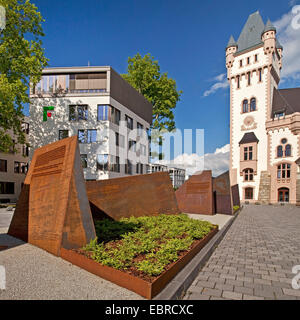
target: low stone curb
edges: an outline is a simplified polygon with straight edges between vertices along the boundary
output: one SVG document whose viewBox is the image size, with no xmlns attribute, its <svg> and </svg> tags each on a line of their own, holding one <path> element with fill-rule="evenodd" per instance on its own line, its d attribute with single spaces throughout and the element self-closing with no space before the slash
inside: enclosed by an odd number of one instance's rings
<svg viewBox="0 0 300 320">
<path fill-rule="evenodd" d="M 201 269 L 212 254 L 217 246 L 224 237 L 227 232 L 239 214 L 242 208 L 237 211 L 232 219 L 226 223 L 226 224 L 214 237 L 192 260 L 187 266 L 178 273 L 175 277 L 157 296 L 152 299 L 154 300 L 181 300 L 182 296 L 188 289 L 195 279 Z"/>
</svg>

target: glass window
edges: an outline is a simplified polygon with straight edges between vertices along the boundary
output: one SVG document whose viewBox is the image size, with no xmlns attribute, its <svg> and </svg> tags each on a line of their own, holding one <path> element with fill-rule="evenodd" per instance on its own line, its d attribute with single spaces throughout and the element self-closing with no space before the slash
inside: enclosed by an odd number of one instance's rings
<svg viewBox="0 0 300 320">
<path fill-rule="evenodd" d="M 109 106 L 107 105 L 98 105 L 98 113 L 97 117 L 98 121 L 108 121 L 109 119 Z"/>
<path fill-rule="evenodd" d="M 289 164 L 282 164 L 277 167 L 277 178 L 280 179 L 287 179 L 285 178 L 289 179 L 290 177 L 291 165 Z"/>
<path fill-rule="evenodd" d="M 61 140 L 69 137 L 69 130 L 59 130 L 59 140 Z"/>
<path fill-rule="evenodd" d="M 27 134 L 29 134 L 29 124 L 24 122 L 21 124 L 22 131 Z"/>
<path fill-rule="evenodd" d="M 143 125 L 138 122 L 137 123 L 137 130 L 138 136 L 143 136 L 143 129 L 144 129 Z"/>
<path fill-rule="evenodd" d="M 88 106 L 86 105 L 70 105 L 69 108 L 69 121 L 75 121 L 84 120 L 88 120 Z"/>
<path fill-rule="evenodd" d="M 88 129 L 87 132 L 87 143 L 90 143 L 97 142 L 97 130 L 95 129 Z"/>
<path fill-rule="evenodd" d="M 240 67 L 244 66 L 243 65 L 243 60 L 240 60 Z"/>
<path fill-rule="evenodd" d="M 14 182 L 0 182 L 0 194 L 12 194 L 12 196 L 15 192 L 14 191 Z"/>
<path fill-rule="evenodd" d="M 285 155 L 286 157 L 290 157 L 291 155 L 291 146 L 289 143 L 287 146 L 286 144 L 285 151 Z"/>
<path fill-rule="evenodd" d="M 111 122 L 117 125 L 119 125 L 120 120 L 121 118 L 121 114 L 119 110 L 111 106 L 110 105 L 111 111 Z"/>
<path fill-rule="evenodd" d="M 253 188 L 246 188 L 245 191 L 245 199 L 248 200 L 252 200 L 253 198 Z"/>
<path fill-rule="evenodd" d="M 246 146 L 244 149 L 244 161 L 247 161 L 248 159 L 248 149 Z"/>
<path fill-rule="evenodd" d="M 262 82 L 262 69 L 259 69 L 259 82 Z"/>
<path fill-rule="evenodd" d="M 256 99 L 254 98 L 252 98 L 250 102 L 250 109 L 251 113 L 252 111 L 256 111 Z"/>
<path fill-rule="evenodd" d="M 130 117 L 126 115 L 125 118 L 127 124 L 127 128 L 132 130 L 133 128 L 133 119 Z"/>
<path fill-rule="evenodd" d="M 248 111 L 248 100 L 244 100 L 243 103 L 243 113 L 247 113 Z"/>
<path fill-rule="evenodd" d="M 277 157 L 283 157 L 283 147 L 282 146 L 278 146 L 277 149 Z"/>
<path fill-rule="evenodd" d="M 97 155 L 97 169 L 103 171 L 108 171 L 109 167 L 107 166 L 109 166 L 108 159 L 108 154 L 100 154 L 102 155 Z"/>
<path fill-rule="evenodd" d="M 248 74 L 248 85 L 251 85 L 251 72 L 248 72 L 247 76 Z"/>
<path fill-rule="evenodd" d="M 128 174 L 132 174 L 132 162 L 129 160 L 127 160 L 127 163 L 125 165 L 125 173 Z"/>
<path fill-rule="evenodd" d="M 87 168 L 87 154 L 82 154 L 80 155 L 81 159 L 82 168 Z"/>
<path fill-rule="evenodd" d="M 254 178 L 253 169 L 245 169 L 244 172 L 244 180 L 247 181 L 253 181 Z"/>
<path fill-rule="evenodd" d="M 78 142 L 81 143 L 87 143 L 87 131 L 85 130 L 79 129 L 78 132 Z"/>
<path fill-rule="evenodd" d="M 7 172 L 7 160 L 4 160 L 0 159 L 0 172 Z"/>
<path fill-rule="evenodd" d="M 237 76 L 237 89 L 241 88 L 240 87 L 240 76 Z"/>
<path fill-rule="evenodd" d="M 136 152 L 136 141 L 133 140 L 129 140 L 129 150 L 133 152 Z"/>
</svg>

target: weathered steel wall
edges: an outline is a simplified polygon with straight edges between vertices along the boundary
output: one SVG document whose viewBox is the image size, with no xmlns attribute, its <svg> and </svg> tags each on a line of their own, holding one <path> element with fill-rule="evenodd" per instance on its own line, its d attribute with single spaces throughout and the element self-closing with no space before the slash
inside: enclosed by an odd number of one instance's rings
<svg viewBox="0 0 300 320">
<path fill-rule="evenodd" d="M 233 187 L 232 185 L 232 194 L 233 202 L 233 206 L 240 206 L 240 202 L 239 189 L 238 185 L 234 185 Z"/>
<path fill-rule="evenodd" d="M 38 149 L 35 152 L 27 175 L 24 184 L 8 233 L 13 236 L 18 237 L 51 253 L 59 256 L 61 247 L 68 249 L 82 247 L 92 239 L 96 237 L 94 226 L 85 187 L 85 183 L 81 166 L 80 154 L 77 139 L 77 135 L 48 145 Z"/>
<path fill-rule="evenodd" d="M 216 207 L 215 208 L 215 212 L 219 214 L 229 214 L 229 215 L 233 214 L 232 195 L 230 183 L 230 178 L 229 171 L 228 171 L 214 178 L 213 179 L 213 188 L 215 200 Z"/>
<path fill-rule="evenodd" d="M 110 218 L 115 220 L 119 220 L 123 217 L 138 216 L 148 216 L 160 214 L 175 214 L 179 213 L 175 195 L 168 172 L 160 172 L 158 173 L 140 175 L 96 181 L 86 181 L 88 198 L 90 202 L 92 212 L 94 219 Z"/>
<path fill-rule="evenodd" d="M 202 214 L 213 215 L 215 211 L 214 208 L 213 190 L 212 181 L 212 173 L 209 169 L 209 171 L 203 171 L 202 173 L 193 175 L 190 179 L 183 184 L 176 192 L 176 196 L 179 209 L 181 212 L 188 213 Z"/>
</svg>

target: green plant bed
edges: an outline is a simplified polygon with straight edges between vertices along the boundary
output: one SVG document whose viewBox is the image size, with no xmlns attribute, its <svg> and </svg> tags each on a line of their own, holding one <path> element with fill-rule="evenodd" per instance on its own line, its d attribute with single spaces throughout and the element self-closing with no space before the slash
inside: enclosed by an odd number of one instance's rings
<svg viewBox="0 0 300 320">
<path fill-rule="evenodd" d="M 188 251 L 201 239 L 212 231 L 216 227 L 208 222 L 191 219 L 187 215 L 181 214 L 179 215 L 162 215 L 149 217 L 129 218 L 125 218 L 118 222 L 109 220 L 95 221 L 95 225 L 97 238 L 93 240 L 85 247 L 79 250 L 80 253 L 85 255 L 103 265 L 127 272 L 135 276 L 141 277 L 145 280 L 152 281 L 154 277 L 158 276 L 172 264 Z"/>
</svg>

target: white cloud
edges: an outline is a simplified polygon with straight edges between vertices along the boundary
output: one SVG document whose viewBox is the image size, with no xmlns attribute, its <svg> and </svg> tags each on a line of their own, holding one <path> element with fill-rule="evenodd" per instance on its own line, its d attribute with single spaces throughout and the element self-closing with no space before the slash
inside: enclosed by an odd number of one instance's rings
<svg viewBox="0 0 300 320">
<path fill-rule="evenodd" d="M 215 152 L 206 154 L 204 156 L 200 156 L 196 154 L 183 154 L 178 156 L 170 163 L 164 160 L 160 161 L 161 164 L 165 164 L 176 167 L 186 169 L 186 173 L 187 177 L 197 172 L 205 170 L 212 170 L 213 176 L 217 176 L 225 172 L 229 169 L 229 158 L 230 146 L 229 144 L 219 148 L 217 148 Z"/>
<path fill-rule="evenodd" d="M 228 81 L 226 77 L 226 74 L 221 74 L 217 76 L 212 80 L 217 81 L 217 82 L 213 84 L 210 88 L 211 89 L 206 90 L 203 95 L 204 97 L 208 97 L 209 95 L 213 94 L 217 91 L 221 89 L 225 89 L 229 87 L 229 85 Z"/>
<path fill-rule="evenodd" d="M 277 36 L 279 40 L 283 47 L 283 66 L 282 70 L 281 77 L 283 81 L 287 80 L 296 80 L 300 79 L 300 56 L 299 51 L 300 45 L 300 6 L 294 6 L 289 12 L 284 14 L 281 18 L 274 22 L 274 24 L 277 29 Z M 294 27 L 295 23 L 299 24 L 299 28 Z"/>
</svg>

